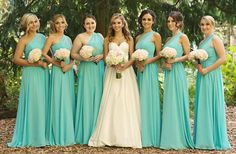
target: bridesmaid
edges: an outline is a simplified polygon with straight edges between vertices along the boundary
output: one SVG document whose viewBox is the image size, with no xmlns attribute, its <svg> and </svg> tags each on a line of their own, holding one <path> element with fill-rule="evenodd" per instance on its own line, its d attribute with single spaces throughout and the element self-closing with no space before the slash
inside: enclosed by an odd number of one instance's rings
<svg viewBox="0 0 236 154">
<path fill-rule="evenodd" d="M 71 50 L 72 44 L 71 39 L 67 36 L 63 34 L 68 25 L 65 18 L 63 14 L 55 14 L 52 20 L 51 27 L 52 32 L 47 39 L 43 50 L 43 54 L 48 62 L 53 63 L 51 75 L 50 98 L 49 115 L 47 125 L 48 125 L 47 132 L 47 136 L 50 145 L 55 145 L 64 146 L 74 144 L 74 133 L 73 116 L 73 112 L 75 104 L 74 83 L 74 77 L 72 67 L 74 62 L 68 58 L 65 62 L 65 64 L 56 61 L 52 58 L 47 55 L 48 51 L 51 50 L 54 55 L 58 49 L 63 48 Z"/>
<path fill-rule="evenodd" d="M 45 133 L 46 133 L 46 106 L 48 102 L 48 91 L 49 77 L 49 73 L 48 69 L 44 69 L 48 66 L 46 62 L 39 61 L 34 63 L 30 63 L 27 61 L 29 54 L 32 50 L 37 48 L 42 50 L 46 39 L 45 36 L 37 32 L 40 26 L 39 20 L 36 15 L 31 13 L 27 13 L 22 16 L 21 23 L 22 28 L 25 32 L 25 35 L 21 38 L 17 45 L 17 46 L 13 60 L 14 63 L 20 66 L 23 66 L 23 70 L 21 86 L 20 91 L 19 101 L 16 122 L 14 133 L 11 143 L 8 143 L 8 146 L 13 147 L 22 147 L 26 146 L 39 147 L 47 145 Z"/>
<path fill-rule="evenodd" d="M 161 49 L 161 37 L 159 33 L 153 31 L 152 28 L 153 25 L 156 21 L 156 17 L 155 13 L 151 10 L 143 10 L 141 14 L 138 19 L 139 24 L 141 28 L 141 34 L 136 37 L 136 44 L 135 49 L 145 49 L 148 53 L 148 59 L 143 64 L 137 61 L 136 63 L 139 69 L 137 76 L 140 95 L 141 105 L 141 127 L 142 143 L 143 147 L 149 147 L 153 146 L 155 147 L 159 147 L 160 143 L 161 120 L 160 107 L 160 96 L 158 76 L 158 68 L 156 62 L 160 57 L 159 52 Z"/>
<path fill-rule="evenodd" d="M 221 39 L 216 35 L 214 33 L 215 22 L 213 17 L 209 16 L 203 16 L 200 22 L 200 26 L 201 30 L 204 35 L 204 40 L 200 43 L 199 48 L 205 50 L 208 54 L 208 59 L 200 64 L 197 65 L 198 72 L 197 76 L 196 85 L 196 90 L 194 110 L 195 110 L 194 121 L 194 139 L 195 147 L 199 149 L 210 149 L 225 150 L 231 148 L 230 145 L 227 134 L 226 122 L 225 113 L 225 108 L 224 93 L 223 80 L 220 66 L 226 61 L 225 55 L 225 51 L 223 43 Z"/>
<path fill-rule="evenodd" d="M 72 52 L 72 57 L 80 62 L 78 73 L 78 90 L 77 103 L 75 115 L 75 139 L 76 143 L 84 144 L 88 144 L 88 141 L 94 129 L 96 122 L 100 105 L 102 94 L 103 87 L 104 65 L 104 61 L 102 60 L 103 56 L 103 43 L 104 37 L 99 33 L 95 33 L 96 25 L 96 18 L 92 15 L 86 15 L 83 21 L 83 25 L 86 32 L 77 35 L 77 36 L 73 43 Z M 79 55 L 79 51 L 83 45 L 87 45 L 92 47 L 95 49 L 93 53 L 93 57 L 88 59 L 84 59 Z"/>
<path fill-rule="evenodd" d="M 181 13 L 177 11 L 171 11 L 167 20 L 167 25 L 169 29 L 172 33 L 172 37 L 168 39 L 164 47 L 169 47 L 173 48 L 178 52 L 175 59 L 168 60 L 166 65 L 168 69 L 165 70 L 164 87 L 162 124 L 161 137 L 160 148 L 165 149 L 177 149 L 194 148 L 193 142 L 192 140 L 190 128 L 189 113 L 189 105 L 188 86 L 186 74 L 184 67 L 182 63 L 183 61 L 187 60 L 190 49 L 190 44 L 187 36 L 180 31 L 183 25 L 183 17 Z"/>
</svg>

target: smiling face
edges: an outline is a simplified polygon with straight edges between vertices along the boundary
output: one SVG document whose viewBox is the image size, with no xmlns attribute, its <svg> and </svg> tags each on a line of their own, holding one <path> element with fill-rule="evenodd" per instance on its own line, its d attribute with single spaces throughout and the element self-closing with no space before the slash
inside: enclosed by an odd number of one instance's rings
<svg viewBox="0 0 236 154">
<path fill-rule="evenodd" d="M 167 20 L 167 25 L 169 29 L 169 30 L 174 31 L 178 30 L 180 28 L 176 27 L 178 26 L 178 24 L 173 18 L 169 16 Z"/>
<path fill-rule="evenodd" d="M 56 32 L 64 32 L 65 28 L 66 30 L 67 25 L 65 21 L 62 17 L 58 17 L 55 21 L 54 23 Z"/>
<path fill-rule="evenodd" d="M 30 31 L 34 32 L 38 30 L 40 26 L 39 19 L 36 17 L 32 17 L 28 19 L 27 28 L 27 32 L 31 32 Z"/>
<path fill-rule="evenodd" d="M 118 32 L 123 30 L 121 29 L 125 26 L 124 25 L 121 19 L 119 18 L 115 18 L 112 22 L 112 27 L 115 32 Z"/>
<path fill-rule="evenodd" d="M 94 19 L 90 18 L 86 18 L 84 22 L 84 27 L 86 31 L 86 32 L 91 33 L 93 33 L 95 31 L 96 27 L 96 21 Z"/>
<path fill-rule="evenodd" d="M 142 25 L 144 29 L 149 29 L 153 27 L 151 26 L 155 23 L 154 22 L 152 15 L 151 16 L 148 12 L 148 14 L 145 14 L 142 18 Z"/>
<path fill-rule="evenodd" d="M 214 28 L 213 24 L 209 21 L 205 19 L 201 19 L 200 24 L 200 28 L 203 34 L 208 35 L 212 33 L 214 29 Z"/>
</svg>

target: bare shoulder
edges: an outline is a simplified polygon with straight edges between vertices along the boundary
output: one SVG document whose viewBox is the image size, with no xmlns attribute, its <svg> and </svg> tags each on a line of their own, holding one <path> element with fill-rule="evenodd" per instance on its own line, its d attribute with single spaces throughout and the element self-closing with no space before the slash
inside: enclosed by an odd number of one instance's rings
<svg viewBox="0 0 236 154">
<path fill-rule="evenodd" d="M 181 40 L 188 40 L 188 36 L 186 34 L 182 34 L 180 37 Z"/>
<path fill-rule="evenodd" d="M 212 42 L 222 42 L 222 40 L 218 35 L 214 35 L 212 40 L 214 41 Z"/>
<path fill-rule="evenodd" d="M 135 42 L 138 42 L 139 38 L 140 40 L 141 35 L 140 33 L 137 37 L 136 35 Z"/>
<path fill-rule="evenodd" d="M 100 33 L 97 34 L 100 35 L 101 38 L 104 39 L 103 35 Z"/>
<path fill-rule="evenodd" d="M 159 39 L 161 38 L 161 35 L 157 32 L 156 31 L 153 35 L 154 38 Z"/>
</svg>

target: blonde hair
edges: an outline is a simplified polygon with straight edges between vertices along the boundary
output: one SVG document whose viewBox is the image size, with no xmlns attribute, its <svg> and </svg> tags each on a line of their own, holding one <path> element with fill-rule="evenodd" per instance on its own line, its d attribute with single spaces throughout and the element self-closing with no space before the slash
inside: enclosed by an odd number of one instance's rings
<svg viewBox="0 0 236 154">
<path fill-rule="evenodd" d="M 22 30 L 26 32 L 27 33 L 29 29 L 28 25 L 30 25 L 28 24 L 36 19 L 38 22 L 39 23 L 35 26 L 37 26 L 37 31 L 39 29 L 40 25 L 38 17 L 34 14 L 32 13 L 27 13 L 23 15 L 21 19 L 20 25 Z"/>
<path fill-rule="evenodd" d="M 127 22 L 124 17 L 121 13 L 116 13 L 112 15 L 108 29 L 108 34 L 107 36 L 109 41 L 111 42 L 113 39 L 115 35 L 115 32 L 112 26 L 114 20 L 116 19 L 120 19 L 122 21 L 123 25 L 124 25 L 122 29 L 122 33 L 123 33 L 125 38 L 127 41 L 131 39 L 130 38 L 131 34 L 130 34 Z"/>
<path fill-rule="evenodd" d="M 51 33 L 56 33 L 57 31 L 55 27 L 55 23 L 58 18 L 62 18 L 62 19 L 65 23 L 67 29 L 68 25 L 68 24 L 64 15 L 62 14 L 56 14 L 56 16 L 55 14 L 50 22 L 50 25 Z"/>
<path fill-rule="evenodd" d="M 209 15 L 205 15 L 207 16 L 204 16 L 200 19 L 202 20 L 206 20 L 209 24 L 210 22 L 210 26 L 211 24 L 214 28 L 215 26 L 215 21 L 213 17 Z"/>
</svg>

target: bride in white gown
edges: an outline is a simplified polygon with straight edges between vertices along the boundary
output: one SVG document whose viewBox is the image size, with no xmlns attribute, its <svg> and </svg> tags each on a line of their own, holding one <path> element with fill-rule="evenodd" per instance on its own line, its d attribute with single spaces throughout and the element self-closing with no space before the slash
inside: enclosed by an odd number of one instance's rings
<svg viewBox="0 0 236 154">
<path fill-rule="evenodd" d="M 133 61 L 128 59 L 129 55 L 131 55 L 133 51 L 133 40 L 129 32 L 127 24 L 122 14 L 117 13 L 112 16 L 109 30 L 108 35 L 105 39 L 104 45 L 104 59 L 109 51 L 118 48 L 123 51 L 126 56 L 124 65 L 115 67 L 106 67 L 104 83 L 104 87 L 101 105 L 95 129 L 89 141 L 88 145 L 96 147 L 108 145 L 109 146 L 130 147 L 137 148 L 141 148 L 140 119 L 140 103 L 138 90 L 135 73 L 131 65 L 132 65 Z M 116 70 L 120 71 L 123 76 L 119 79 L 116 78 Z"/>
</svg>

